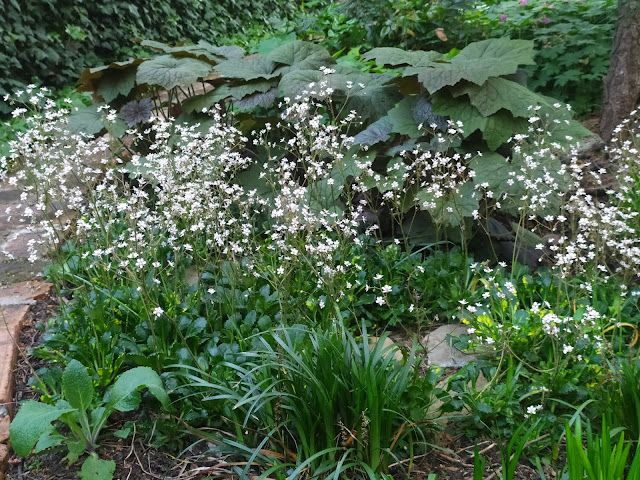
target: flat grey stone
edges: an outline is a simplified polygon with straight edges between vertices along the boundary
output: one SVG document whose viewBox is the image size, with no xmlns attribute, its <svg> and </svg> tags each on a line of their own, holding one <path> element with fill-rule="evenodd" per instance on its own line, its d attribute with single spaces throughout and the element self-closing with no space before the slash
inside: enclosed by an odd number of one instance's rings
<svg viewBox="0 0 640 480">
<path fill-rule="evenodd" d="M 427 353 L 427 364 L 430 366 L 439 366 L 445 368 L 460 368 L 472 361 L 478 360 L 473 353 L 462 352 L 451 345 L 451 340 L 450 336 L 457 336 L 467 333 L 467 326 L 456 324 L 458 325 L 443 325 L 432 331 L 424 338 L 423 345 L 426 345 Z"/>
<path fill-rule="evenodd" d="M 12 306 L 27 305 L 34 305 L 37 303 L 35 300 L 21 297 L 19 296 L 12 296 L 8 297 L 0 298 L 0 307 Z"/>
</svg>

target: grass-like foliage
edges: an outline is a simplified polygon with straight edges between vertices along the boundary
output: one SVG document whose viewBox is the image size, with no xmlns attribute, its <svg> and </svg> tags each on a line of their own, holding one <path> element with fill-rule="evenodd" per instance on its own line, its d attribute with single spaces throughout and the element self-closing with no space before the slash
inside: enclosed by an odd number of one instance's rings
<svg viewBox="0 0 640 480">
<path fill-rule="evenodd" d="M 620 433 L 620 437 L 617 443 L 613 442 L 614 433 L 610 428 L 605 418 L 603 417 L 601 434 L 594 433 L 589 422 L 587 423 L 586 440 L 586 450 L 583 444 L 581 421 L 578 419 L 575 425 L 575 432 L 571 431 L 568 422 L 565 429 L 566 435 L 568 480 L 581 480 L 585 478 L 592 480 L 615 480 L 634 479 L 640 477 L 640 456 L 637 451 L 630 466 L 627 471 L 627 461 L 632 445 L 624 442 L 624 432 Z"/>
<path fill-rule="evenodd" d="M 416 441 L 424 441 L 425 417 L 434 400 L 435 372 L 429 371 L 425 377 L 421 372 L 416 343 L 407 350 L 387 341 L 388 336 L 368 337 L 366 329 L 359 340 L 344 326 L 337 324 L 325 331 L 310 330 L 300 325 L 277 329 L 254 338 L 254 348 L 243 365 L 231 365 L 238 377 L 222 384 L 205 373 L 192 369 L 184 376 L 207 396 L 202 400 L 223 403 L 230 429 L 236 432 L 236 438 L 227 445 L 255 460 L 257 454 L 276 465 L 269 471 L 294 469 L 315 476 L 335 468 L 349 473 L 350 478 L 367 478 L 366 472 L 385 472 L 392 461 Z M 238 449 L 238 445 L 255 446 L 255 451 L 245 448 Z"/>
</svg>

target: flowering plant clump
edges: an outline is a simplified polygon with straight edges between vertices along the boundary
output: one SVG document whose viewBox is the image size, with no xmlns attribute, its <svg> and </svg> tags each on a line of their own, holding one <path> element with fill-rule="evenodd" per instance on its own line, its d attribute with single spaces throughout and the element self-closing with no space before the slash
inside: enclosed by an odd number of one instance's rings
<svg viewBox="0 0 640 480">
<path fill-rule="evenodd" d="M 488 419 L 544 416 L 552 426 L 567 405 L 582 402 L 590 395 L 586 387 L 603 378 L 607 359 L 619 355 L 636 327 L 638 308 L 637 276 L 640 266 L 636 187 L 639 176 L 635 117 L 625 124 L 633 135 L 610 148 L 610 154 L 620 159 L 619 189 L 607 189 L 608 199 L 597 199 L 586 180 L 601 184 L 606 173 L 583 164 L 571 134 L 561 144 L 556 137 L 569 122 L 539 106 L 530 107 L 527 130 L 511 138 L 509 157 L 486 151 L 471 153 L 461 144 L 465 125 L 451 119 L 418 126 L 419 141 L 402 143 L 386 154 L 356 140 L 361 119 L 356 111 L 344 111 L 332 99 L 338 85 L 334 70 L 321 68 L 319 80 L 277 105 L 277 115 L 245 126 L 222 104 L 203 110 L 197 122 L 184 123 L 150 111 L 144 100 L 124 108 L 98 107 L 109 134 L 97 139 L 75 131 L 67 113 L 47 100 L 47 92 L 30 89 L 9 100 L 30 104 L 38 111 L 13 143 L 1 178 L 24 189 L 19 214 L 44 231 L 55 261 L 48 272 L 74 300 L 63 308 L 38 354 L 62 362 L 81 360 L 100 389 L 106 389 L 127 367 L 146 366 L 162 374 L 185 419 L 206 426 L 214 410 L 241 441 L 283 449 L 276 458 L 289 458 L 290 452 L 258 427 L 243 433 L 251 418 L 266 418 L 295 442 L 302 441 L 301 423 L 290 426 L 282 412 L 278 382 L 256 381 L 256 349 L 278 343 L 292 363 L 298 360 L 299 333 L 331 328 L 337 334 L 328 344 L 347 338 L 343 327 L 365 332 L 367 327 L 428 326 L 439 319 L 460 320 L 468 327 L 458 344 L 484 354 L 483 359 L 451 380 L 459 393 L 445 408 L 471 405 L 477 426 Z M 423 416 L 385 423 L 385 438 L 409 441 L 422 435 Z M 377 432 L 367 411 L 350 412 L 363 443 Z M 474 386 L 480 369 L 502 398 L 485 390 L 464 396 L 471 376 Z M 402 412 L 413 412 L 417 376 L 396 399 Z M 344 431 L 344 416 L 337 415 L 329 432 Z M 366 348 L 350 336 L 344 351 Z M 412 376 L 420 362 L 415 362 L 416 345 L 409 352 Z M 233 394 L 239 375 L 247 394 Z M 286 342 L 271 333 L 285 327 Z M 251 404 L 243 419 L 234 410 Z M 268 357 L 275 362 L 283 353 L 276 348 Z M 353 456 L 347 442 L 337 450 Z M 418 431 L 409 438 L 400 434 L 407 428 Z M 123 119 L 132 127 L 119 136 Z M 281 376 L 280 366 L 263 374 Z M 202 393 L 213 384 L 218 394 Z M 367 458 L 379 458 L 378 446 Z M 379 359 L 392 370 L 389 357 Z"/>
</svg>

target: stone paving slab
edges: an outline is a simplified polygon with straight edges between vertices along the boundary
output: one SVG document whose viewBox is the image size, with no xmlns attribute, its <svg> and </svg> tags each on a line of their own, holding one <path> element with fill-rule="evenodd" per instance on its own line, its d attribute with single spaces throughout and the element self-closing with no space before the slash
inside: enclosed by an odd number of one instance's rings
<svg viewBox="0 0 640 480">
<path fill-rule="evenodd" d="M 8 261 L 0 261 L 0 286 L 5 285 L 9 285 L 17 282 L 21 282 L 34 279 L 35 278 L 42 277 L 42 271 L 47 262 L 43 260 L 39 260 L 33 263 L 26 260 L 16 260 Z"/>
<path fill-rule="evenodd" d="M 13 391 L 15 371 L 15 366 L 18 356 L 18 343 L 22 325 L 29 313 L 30 305 L 38 300 L 43 299 L 50 293 L 53 284 L 37 281 L 25 281 L 16 284 L 0 287 L 0 480 L 3 480 L 9 457 L 9 432 L 10 420 L 15 411 L 13 401 Z"/>
<path fill-rule="evenodd" d="M 5 480 L 5 472 L 8 465 L 9 459 L 9 451 L 8 446 L 4 444 L 0 444 L 0 480 Z"/>
<path fill-rule="evenodd" d="M 13 413 L 13 387 L 15 364 L 18 352 L 18 342 L 21 326 L 29 311 L 30 305 L 19 305 L 17 306 L 3 307 L 0 313 L 0 410 L 1 408 L 0 417 L 4 417 Z"/>
</svg>

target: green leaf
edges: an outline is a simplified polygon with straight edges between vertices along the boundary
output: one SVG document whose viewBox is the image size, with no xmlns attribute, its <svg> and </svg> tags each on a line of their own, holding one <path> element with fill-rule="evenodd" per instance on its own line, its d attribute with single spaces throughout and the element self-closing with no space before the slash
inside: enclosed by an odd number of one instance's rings
<svg viewBox="0 0 640 480">
<path fill-rule="evenodd" d="M 105 102 L 110 102 L 120 95 L 127 97 L 135 85 L 136 77 L 136 68 L 130 68 L 123 70 L 107 70 L 98 82 L 97 94 L 101 96 Z"/>
<path fill-rule="evenodd" d="M 101 105 L 93 105 L 87 107 L 81 108 L 71 113 L 68 120 L 68 125 L 72 134 L 78 134 L 83 133 L 89 135 L 96 135 L 105 129 L 103 118 L 104 113 L 97 110 Z"/>
<path fill-rule="evenodd" d="M 476 107 L 481 114 L 485 116 L 489 116 L 503 109 L 507 110 L 517 117 L 528 117 L 533 114 L 529 107 L 540 105 L 550 109 L 553 107 L 548 103 L 546 98 L 531 91 L 518 83 L 501 78 L 490 78 L 483 85 L 467 84 L 457 91 L 461 94 L 467 94 L 472 105 Z"/>
<path fill-rule="evenodd" d="M 269 53 L 274 50 L 281 45 L 296 40 L 296 36 L 294 32 L 291 32 L 286 35 L 283 35 L 276 37 L 271 38 L 261 41 L 259 45 L 256 47 L 255 52 L 265 55 Z"/>
<path fill-rule="evenodd" d="M 139 406 L 140 400 L 138 390 L 144 387 L 148 388 L 149 392 L 157 398 L 162 404 L 165 409 L 170 409 L 170 401 L 159 376 L 155 371 L 148 367 L 137 367 L 123 373 L 118 379 L 108 393 L 107 404 L 107 411 L 113 410 L 113 409 L 124 412 L 134 410 Z"/>
<path fill-rule="evenodd" d="M 515 118 L 508 112 L 504 110 L 500 111 L 488 117 L 483 131 L 483 138 L 487 143 L 488 146 L 493 152 L 512 137 L 514 133 L 527 131 L 527 121 L 522 118 Z"/>
<path fill-rule="evenodd" d="M 259 81 L 249 82 L 237 85 L 232 85 L 228 86 L 229 96 L 239 100 L 249 95 L 257 93 L 263 93 L 268 91 L 277 86 L 277 83 L 274 81 L 268 81 Z"/>
<path fill-rule="evenodd" d="M 89 35 L 80 27 L 73 25 L 67 25 L 65 29 L 65 33 L 66 33 L 74 40 L 82 41 L 86 39 Z"/>
<path fill-rule="evenodd" d="M 407 238 L 412 245 L 417 245 L 432 244 L 438 240 L 437 230 L 429 213 L 425 211 L 417 210 L 411 215 L 404 215 L 402 225 L 401 223 L 402 235 L 403 237 Z"/>
<path fill-rule="evenodd" d="M 389 111 L 388 116 L 392 124 L 392 130 L 393 132 L 409 136 L 411 138 L 417 138 L 423 135 L 425 133 L 418 130 L 419 123 L 414 119 L 414 110 L 417 100 L 417 96 L 407 96 L 397 104 L 394 108 Z"/>
<path fill-rule="evenodd" d="M 196 112 L 200 112 L 204 109 L 208 108 L 230 96 L 229 88 L 226 84 L 215 89 L 200 95 L 193 96 L 186 99 L 182 102 L 183 110 L 188 113 Z"/>
<path fill-rule="evenodd" d="M 287 65 L 277 69 L 277 73 L 284 74 L 294 70 L 317 70 L 323 66 L 328 67 L 336 63 L 335 60 L 326 49 L 319 45 L 314 43 L 297 40 L 295 41 L 286 43 L 278 47 L 267 55 L 267 59 L 273 62 Z"/>
<path fill-rule="evenodd" d="M 186 87 L 192 85 L 200 78 L 204 77 L 210 73 L 212 68 L 208 63 L 192 58 L 178 58 L 168 55 L 163 55 L 143 63 L 138 67 L 136 79 L 139 84 L 159 85 L 168 90 L 178 86 Z"/>
<path fill-rule="evenodd" d="M 160 42 L 148 40 L 143 40 L 140 45 L 158 50 L 166 53 L 170 53 L 176 56 L 190 56 L 205 59 L 211 62 L 219 63 L 228 59 L 238 58 L 242 58 L 244 54 L 244 49 L 238 46 L 214 46 L 205 41 L 201 40 L 195 45 L 171 47 Z"/>
<path fill-rule="evenodd" d="M 361 118 L 369 118 L 378 119 L 386 115 L 402 97 L 395 86 L 391 85 L 380 85 L 372 82 L 363 88 L 357 83 L 348 94 L 347 100 L 345 104 L 345 109 L 349 111 L 355 110 Z"/>
<path fill-rule="evenodd" d="M 516 235 L 519 244 L 527 247 L 534 248 L 539 245 L 545 243 L 543 239 L 538 235 L 515 222 L 511 221 L 511 226 Z"/>
<path fill-rule="evenodd" d="M 258 79 L 271 79 L 280 75 L 273 72 L 275 65 L 272 61 L 260 56 L 255 56 L 243 59 L 232 59 L 221 63 L 214 67 L 215 71 L 219 73 L 222 77 L 242 79 L 248 81 Z"/>
<path fill-rule="evenodd" d="M 568 178 L 560 177 L 557 173 L 561 168 L 561 161 L 556 158 L 548 158 L 543 162 L 538 162 L 537 168 L 533 170 L 525 166 L 525 162 L 520 154 L 509 161 L 499 154 L 491 152 L 478 156 L 471 160 L 469 166 L 475 172 L 474 183 L 483 186 L 490 191 L 505 197 L 501 199 L 501 211 L 505 213 L 519 216 L 519 207 L 523 206 L 523 202 L 528 203 L 529 200 L 520 200 L 527 194 L 527 183 L 517 180 L 517 176 L 524 175 L 528 178 L 553 178 L 558 185 L 559 190 L 568 187 Z M 549 206 L 542 212 L 536 212 L 540 214 L 555 214 L 560 205 L 561 198 L 553 194 L 549 199 Z"/>
<path fill-rule="evenodd" d="M 241 110 L 249 110 L 259 106 L 262 107 L 268 107 L 272 106 L 277 98 L 279 93 L 277 88 L 275 88 L 263 93 L 255 93 L 251 95 L 245 97 L 235 102 L 236 107 Z"/>
<path fill-rule="evenodd" d="M 86 367 L 76 360 L 71 360 L 64 371 L 62 378 L 62 388 L 63 396 L 72 407 L 78 410 L 86 412 L 93 402 L 94 394 L 94 389 L 92 380 L 87 371 Z"/>
<path fill-rule="evenodd" d="M 75 411 L 73 408 L 60 408 L 50 405 L 34 401 L 26 401 L 20 408 L 17 414 L 10 425 L 10 441 L 13 449 L 18 455 L 23 457 L 28 456 L 42 435 L 51 433 L 52 427 L 52 422 L 56 420 L 63 414 Z"/>
<path fill-rule="evenodd" d="M 35 446 L 34 453 L 39 453 L 49 448 L 55 447 L 68 440 L 66 437 L 56 432 L 52 432 L 47 434 L 43 434 L 39 439 Z"/>
<path fill-rule="evenodd" d="M 391 120 L 388 116 L 385 116 L 370 125 L 364 130 L 354 136 L 354 143 L 357 145 L 373 145 L 377 143 L 387 141 L 390 137 L 393 127 Z"/>
<path fill-rule="evenodd" d="M 443 60 L 444 56 L 440 52 L 419 50 L 415 51 L 407 51 L 399 48 L 389 47 L 378 47 L 362 55 L 361 60 L 367 61 L 374 60 L 379 65 L 389 65 L 393 66 L 408 65 L 418 67 L 432 66 L 435 62 Z"/>
<path fill-rule="evenodd" d="M 78 92 L 92 92 L 97 90 L 98 80 L 100 79 L 110 71 L 119 71 L 131 69 L 135 71 L 137 66 L 138 66 L 148 60 L 140 58 L 131 61 L 123 62 L 114 62 L 110 64 L 86 69 L 82 72 L 76 84 Z"/>
<path fill-rule="evenodd" d="M 487 119 L 479 112 L 477 108 L 470 104 L 468 99 L 463 97 L 453 98 L 447 91 L 440 91 L 433 95 L 431 99 L 433 111 L 436 114 L 450 117 L 455 122 L 461 121 L 463 125 L 463 137 L 466 138 L 478 129 L 482 130 L 486 127 Z"/>
<path fill-rule="evenodd" d="M 75 463 L 85 451 L 87 447 L 87 443 L 85 439 L 79 439 L 75 440 L 71 439 L 67 439 L 66 446 L 68 452 L 64 459 L 70 464 Z"/>
<path fill-rule="evenodd" d="M 112 480 L 115 472 L 116 465 L 113 460 L 105 460 L 101 459 L 93 452 L 83 463 L 81 470 L 78 472 L 78 476 L 83 480 Z"/>
<path fill-rule="evenodd" d="M 406 165 L 402 159 L 398 158 L 391 160 L 387 166 L 387 174 L 378 184 L 378 188 L 381 192 L 385 192 L 391 190 L 399 191 L 403 188 L 405 179 L 403 179 L 408 169 Z"/>
<path fill-rule="evenodd" d="M 454 86 L 463 79 L 481 86 L 491 77 L 514 74 L 518 71 L 518 65 L 533 65 L 533 42 L 525 40 L 513 40 L 506 38 L 486 40 L 470 44 L 466 47 L 448 63 L 435 63 L 431 66 L 425 67 L 418 66 L 405 69 L 404 76 L 417 75 L 419 80 L 431 94 L 447 86 Z"/>
<path fill-rule="evenodd" d="M 260 163 L 254 163 L 248 168 L 238 173 L 235 178 L 235 183 L 242 186 L 247 191 L 256 190 L 258 197 L 273 197 L 273 188 L 262 174 L 265 171 Z"/>
<path fill-rule="evenodd" d="M 325 76 L 322 72 L 315 70 L 294 70 L 282 76 L 278 86 L 279 90 L 282 92 L 283 96 L 293 99 L 304 94 L 312 89 L 311 84 L 318 84 Z"/>
</svg>

